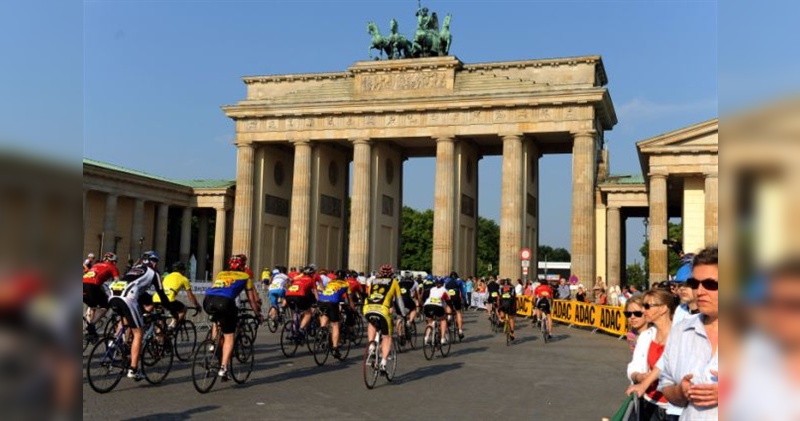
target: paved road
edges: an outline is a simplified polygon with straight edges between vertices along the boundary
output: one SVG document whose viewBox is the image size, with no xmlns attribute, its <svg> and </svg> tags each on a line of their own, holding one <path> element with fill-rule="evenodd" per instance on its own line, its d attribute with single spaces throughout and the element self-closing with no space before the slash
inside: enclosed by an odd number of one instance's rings
<svg viewBox="0 0 800 421">
<path fill-rule="evenodd" d="M 162 420 L 277 419 L 388 419 L 399 420 L 445 418 L 478 419 L 597 420 L 614 413 L 622 399 L 625 386 L 625 367 L 630 357 L 626 343 L 605 335 L 563 326 L 554 326 L 555 341 L 545 345 L 538 333 L 529 327 L 518 331 L 516 344 L 506 347 L 503 335 L 492 335 L 482 313 L 466 313 L 465 318 L 465 341 L 454 345 L 448 357 L 427 361 L 420 350 L 399 354 L 396 380 L 390 384 L 380 377 L 375 389 L 367 390 L 363 383 L 361 368 L 362 350 L 353 350 L 346 361 L 316 366 L 311 355 L 301 347 L 293 360 L 281 355 L 277 334 L 271 334 L 265 329 L 258 333 L 255 372 L 245 385 L 217 382 L 210 394 L 197 394 L 191 383 L 189 364 L 177 361 L 167 379 L 157 387 L 124 378 L 112 393 L 99 395 L 90 388 L 85 377 L 85 357 L 83 381 L 83 419 L 88 420 L 141 420 L 155 418 Z"/>
</svg>

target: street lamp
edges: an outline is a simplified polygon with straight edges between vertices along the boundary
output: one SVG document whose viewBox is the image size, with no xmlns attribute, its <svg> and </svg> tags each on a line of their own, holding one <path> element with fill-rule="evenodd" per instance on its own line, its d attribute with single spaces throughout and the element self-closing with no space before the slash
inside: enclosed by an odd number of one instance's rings
<svg viewBox="0 0 800 421">
<path fill-rule="evenodd" d="M 648 237 L 648 230 L 649 220 L 646 216 L 643 220 L 644 230 L 644 236 L 646 240 Z"/>
</svg>

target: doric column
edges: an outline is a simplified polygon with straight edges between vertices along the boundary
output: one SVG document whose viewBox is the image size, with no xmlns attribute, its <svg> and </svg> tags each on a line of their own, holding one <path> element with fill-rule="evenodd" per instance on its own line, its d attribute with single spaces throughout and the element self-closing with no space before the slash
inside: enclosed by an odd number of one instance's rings
<svg viewBox="0 0 800 421">
<path fill-rule="evenodd" d="M 224 270 L 225 246 L 227 211 L 223 208 L 216 208 L 215 232 L 214 239 L 214 250 L 213 263 L 211 275 L 212 278 L 220 271 Z"/>
<path fill-rule="evenodd" d="M 289 259 L 288 266 L 300 267 L 309 263 L 309 229 L 311 198 L 311 159 L 311 146 L 308 140 L 294 141 L 295 151 L 290 222 Z"/>
<path fill-rule="evenodd" d="M 705 216 L 704 220 L 705 232 L 704 240 L 705 246 L 714 245 L 718 244 L 718 226 L 719 222 L 718 215 L 718 173 L 710 173 L 705 175 L 704 196 L 705 200 L 705 204 L 704 208 Z"/>
<path fill-rule="evenodd" d="M 144 235 L 144 199 L 137 198 L 134 203 L 133 216 L 131 231 L 130 246 L 131 254 L 131 258 L 135 260 L 142 256 L 142 243 Z"/>
<path fill-rule="evenodd" d="M 109 193 L 106 198 L 103 231 L 103 249 L 101 252 L 111 251 L 116 252 L 115 248 L 116 236 L 118 194 Z M 101 256 L 98 256 L 98 261 L 99 259 Z"/>
<path fill-rule="evenodd" d="M 252 215 L 253 203 L 253 194 L 254 152 L 254 148 L 252 144 L 248 143 L 241 143 L 237 145 L 237 172 L 234 215 L 232 253 L 235 254 L 243 253 L 250 256 L 251 252 Z"/>
<path fill-rule="evenodd" d="M 667 175 L 663 173 L 650 173 L 649 210 L 649 234 L 648 238 L 649 244 L 649 279 L 651 283 L 663 281 L 667 279 L 668 263 L 667 246 L 662 242 L 667 238 L 668 230 L 667 191 Z"/>
<path fill-rule="evenodd" d="M 595 197 L 594 192 L 595 188 L 596 148 L 594 131 L 574 132 L 574 140 L 572 162 L 572 210 L 571 239 L 571 270 L 573 274 L 577 275 L 580 281 L 586 285 L 593 285 L 595 274 L 595 258 L 594 254 L 595 242 L 595 218 L 594 211 Z"/>
<path fill-rule="evenodd" d="M 523 168 L 522 135 L 503 135 L 502 183 L 501 196 L 500 259 L 499 277 L 509 277 L 515 279 L 521 276 L 519 253 L 522 245 L 523 193 Z"/>
<path fill-rule="evenodd" d="M 353 180 L 351 198 L 351 212 L 349 240 L 349 268 L 361 272 L 369 272 L 370 228 L 371 196 L 370 192 L 371 180 L 371 143 L 366 139 L 357 139 L 352 142 L 354 146 L 353 159 Z"/>
<path fill-rule="evenodd" d="M 157 210 L 156 229 L 155 246 L 154 250 L 161 255 L 161 259 L 158 266 L 161 271 L 165 266 L 166 262 L 165 262 L 167 242 L 168 226 L 168 215 L 169 205 L 164 203 L 159 203 Z"/>
<path fill-rule="evenodd" d="M 621 227 L 620 208 L 616 206 L 608 206 L 606 212 L 606 225 L 607 269 L 607 286 L 619 286 L 621 277 Z"/>
<path fill-rule="evenodd" d="M 180 243 L 179 254 L 179 260 L 185 263 L 188 268 L 190 249 L 191 251 L 191 231 L 192 209 L 191 207 L 185 207 L 182 214 Z"/>
<path fill-rule="evenodd" d="M 205 273 L 207 268 L 208 240 L 208 215 L 205 209 L 198 209 L 198 228 L 197 251 L 197 264 L 196 279 L 206 280 Z"/>
<path fill-rule="evenodd" d="M 437 148 L 436 159 L 434 214 L 433 248 L 432 265 L 433 274 L 444 276 L 453 270 L 454 231 L 455 197 L 455 147 L 455 139 L 451 137 L 441 137 L 436 139 Z"/>
</svg>

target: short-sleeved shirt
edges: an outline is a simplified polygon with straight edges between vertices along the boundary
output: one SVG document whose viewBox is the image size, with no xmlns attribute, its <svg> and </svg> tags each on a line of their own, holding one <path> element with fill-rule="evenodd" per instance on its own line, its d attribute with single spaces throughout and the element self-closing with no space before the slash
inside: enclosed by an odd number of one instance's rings
<svg viewBox="0 0 800 421">
<path fill-rule="evenodd" d="M 182 290 L 190 290 L 191 286 L 188 278 L 178 272 L 173 272 L 162 278 L 162 284 L 166 295 L 169 301 L 171 302 L 175 301 L 177 294 Z M 153 296 L 153 302 L 161 302 L 160 298 L 157 294 Z"/>
<path fill-rule="evenodd" d="M 349 283 L 343 280 L 336 279 L 328 282 L 324 290 L 319 295 L 319 302 L 326 302 L 339 303 L 344 302 L 346 294 L 350 293 Z"/>
<path fill-rule="evenodd" d="M 101 262 L 93 265 L 88 271 L 83 274 L 83 283 L 86 284 L 100 285 L 114 278 L 119 278 L 120 275 L 117 266 L 108 262 Z"/>
<path fill-rule="evenodd" d="M 494 302 L 498 296 L 498 293 L 500 289 L 500 285 L 496 282 L 490 282 L 487 287 L 487 291 L 489 295 L 491 302 Z"/>
<path fill-rule="evenodd" d="M 285 289 L 288 282 L 288 276 L 279 273 L 272 277 L 271 281 L 268 287 L 270 291 L 283 290 Z"/>
<path fill-rule="evenodd" d="M 316 286 L 316 282 L 311 276 L 301 275 L 293 279 L 291 286 L 287 287 L 287 297 L 295 296 L 296 297 L 302 296 L 313 295 L 313 290 Z"/>
<path fill-rule="evenodd" d="M 401 295 L 398 281 L 393 279 L 385 278 L 376 278 L 371 284 L 367 298 L 365 301 L 365 311 L 368 306 L 382 305 L 386 308 L 390 308 L 391 304 L 395 297 L 399 297 Z"/>
<path fill-rule="evenodd" d="M 221 271 L 216 277 L 211 287 L 208 288 L 205 293 L 206 296 L 222 296 L 232 299 L 236 299 L 243 290 L 253 288 L 253 284 L 250 276 L 248 273 L 239 271 Z"/>
<path fill-rule="evenodd" d="M 357 294 L 363 292 L 363 288 L 361 284 L 358 280 L 359 279 L 352 277 L 350 277 L 346 279 L 349 284 L 351 294 Z"/>
<path fill-rule="evenodd" d="M 498 295 L 501 303 L 515 302 L 516 294 L 515 287 L 510 285 L 504 285 L 499 288 Z"/>
<path fill-rule="evenodd" d="M 554 293 L 551 287 L 545 284 L 543 284 L 539 286 L 534 290 L 534 296 L 538 297 L 539 298 L 547 298 L 552 299 L 554 294 Z"/>
<path fill-rule="evenodd" d="M 464 295 L 463 281 L 460 283 L 456 280 L 451 280 L 444 285 L 447 290 L 449 298 L 455 300 L 460 300 Z"/>
<path fill-rule="evenodd" d="M 430 289 L 429 293 L 424 305 L 433 305 L 443 307 L 444 302 L 445 302 L 452 298 L 449 296 L 447 288 L 443 287 L 434 287 Z"/>
</svg>

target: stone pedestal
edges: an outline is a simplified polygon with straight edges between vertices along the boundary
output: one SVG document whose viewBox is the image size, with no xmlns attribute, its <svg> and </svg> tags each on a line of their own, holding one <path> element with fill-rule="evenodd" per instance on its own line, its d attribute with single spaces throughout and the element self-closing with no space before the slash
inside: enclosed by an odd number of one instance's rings
<svg viewBox="0 0 800 421">
<path fill-rule="evenodd" d="M 311 204 L 311 144 L 307 141 L 294 141 L 295 152 L 290 222 L 289 257 L 288 267 L 301 267 L 308 264 L 309 252 L 309 215 Z"/>
<path fill-rule="evenodd" d="M 455 173 L 454 169 L 455 161 L 455 141 L 453 137 L 441 137 L 436 139 L 437 146 L 434 209 L 434 222 L 433 243 L 432 270 L 434 275 L 447 276 L 453 269 L 453 254 L 455 199 Z"/>
<path fill-rule="evenodd" d="M 369 272 L 370 226 L 371 198 L 370 192 L 371 178 L 371 143 L 366 139 L 357 139 L 353 141 L 354 150 L 353 155 L 353 179 L 351 197 L 351 212 L 349 240 L 349 268 L 361 272 Z"/>
<path fill-rule="evenodd" d="M 522 243 L 523 191 L 523 167 L 522 136 L 517 134 L 503 136 L 502 186 L 501 195 L 500 254 L 500 261 L 499 276 L 503 278 L 511 278 L 515 280 L 521 276 L 521 267 L 519 255 Z"/>
<path fill-rule="evenodd" d="M 586 285 L 593 285 L 595 273 L 595 225 L 594 205 L 595 201 L 596 148 L 595 131 L 574 132 L 572 180 L 572 212 L 571 255 L 572 273 L 578 276 L 579 280 Z"/>
<path fill-rule="evenodd" d="M 237 145 L 237 176 L 235 201 L 236 207 L 234 212 L 233 237 L 232 250 L 233 254 L 243 253 L 249 256 L 252 254 L 252 245 L 251 241 L 252 225 L 253 193 L 254 149 L 253 145 L 248 143 L 241 143 Z"/>
<path fill-rule="evenodd" d="M 649 279 L 650 283 L 659 282 L 666 280 L 668 275 L 668 251 L 667 247 L 662 241 L 667 238 L 668 232 L 667 185 L 667 178 L 666 174 L 660 173 L 650 173 L 649 212 L 649 233 L 648 237 L 649 243 Z"/>
</svg>

